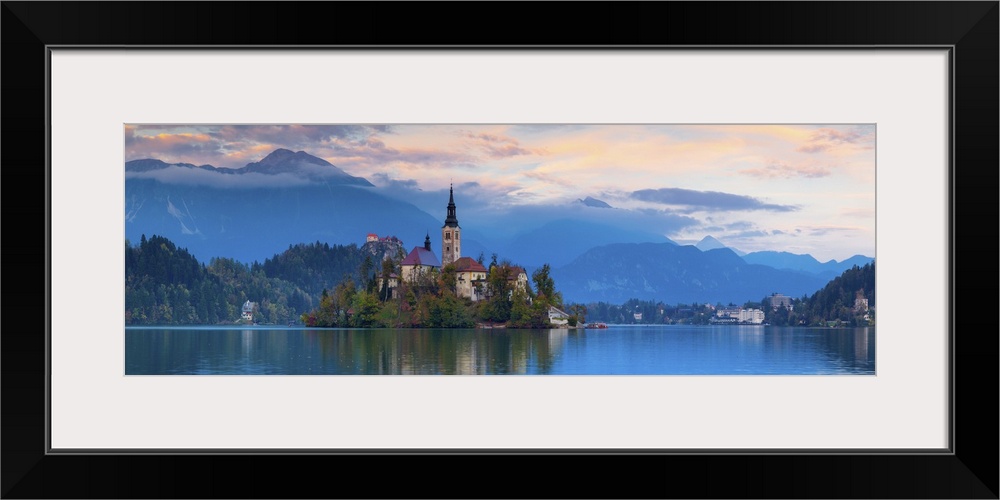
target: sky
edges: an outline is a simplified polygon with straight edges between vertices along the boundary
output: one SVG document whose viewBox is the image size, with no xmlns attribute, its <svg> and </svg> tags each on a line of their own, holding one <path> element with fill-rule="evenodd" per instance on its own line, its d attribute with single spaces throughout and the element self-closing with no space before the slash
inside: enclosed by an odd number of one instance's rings
<svg viewBox="0 0 1000 500">
<path fill-rule="evenodd" d="M 454 184 L 462 215 L 512 232 L 559 218 L 587 217 L 607 223 L 654 232 L 682 244 L 692 244 L 709 235 L 742 252 L 772 250 L 811 254 L 821 261 L 845 259 L 857 254 L 875 257 L 876 129 L 874 124 L 753 125 L 582 125 L 578 124 L 448 125 L 173 125 L 125 125 L 125 161 L 152 157 L 169 163 L 209 164 L 221 168 L 240 168 L 282 147 L 325 159 L 350 175 L 364 177 L 384 193 L 410 202 L 434 215 L 442 211 L 442 195 Z M 592 209 L 576 201 L 589 197 L 606 202 L 612 209 Z M 289 183 L 302 183 L 302 179 L 282 178 Z"/>
</svg>

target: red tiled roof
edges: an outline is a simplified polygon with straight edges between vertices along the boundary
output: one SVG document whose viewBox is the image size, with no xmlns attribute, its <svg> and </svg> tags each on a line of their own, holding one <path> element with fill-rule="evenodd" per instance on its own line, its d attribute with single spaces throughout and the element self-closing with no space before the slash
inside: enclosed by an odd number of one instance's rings
<svg viewBox="0 0 1000 500">
<path fill-rule="evenodd" d="M 486 273 L 487 269 L 480 263 L 470 257 L 462 257 L 455 261 L 456 270 L 459 272 L 481 272 Z"/>
</svg>

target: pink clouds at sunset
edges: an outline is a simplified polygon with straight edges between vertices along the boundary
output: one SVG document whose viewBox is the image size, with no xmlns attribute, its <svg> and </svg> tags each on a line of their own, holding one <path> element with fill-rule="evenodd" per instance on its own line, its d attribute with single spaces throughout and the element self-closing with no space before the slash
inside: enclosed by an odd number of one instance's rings
<svg viewBox="0 0 1000 500">
<path fill-rule="evenodd" d="M 840 150 L 874 149 L 874 129 L 851 128 L 844 130 L 829 128 L 823 128 L 813 132 L 807 143 L 799 147 L 796 151 L 811 153 L 829 152 Z"/>
<path fill-rule="evenodd" d="M 793 165 L 776 161 L 771 161 L 766 165 L 759 167 L 740 170 L 740 173 L 756 177 L 767 178 L 782 178 L 807 177 L 816 178 L 830 176 L 831 170 L 827 167 L 816 165 L 803 164 Z"/>
</svg>

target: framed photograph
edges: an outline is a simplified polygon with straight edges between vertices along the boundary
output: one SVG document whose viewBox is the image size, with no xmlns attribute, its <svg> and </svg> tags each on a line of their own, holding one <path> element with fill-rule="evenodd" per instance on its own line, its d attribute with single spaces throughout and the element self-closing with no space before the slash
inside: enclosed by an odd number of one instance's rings
<svg viewBox="0 0 1000 500">
<path fill-rule="evenodd" d="M 209 124 L 128 124 L 124 124 L 125 228 L 125 375 L 436 375 L 589 376 L 668 375 L 876 375 L 876 126 L 872 124 Z M 345 69 L 348 62 L 325 56 L 314 65 Z"/>
<path fill-rule="evenodd" d="M 3 3 L 6 102 L 33 102 L 33 107 L 4 106 L 8 185 L 44 185 L 44 211 L 8 204 L 8 214 L 44 212 L 44 229 L 27 224 L 46 258 L 42 290 L 6 303 L 24 323 L 4 334 L 4 453 L 3 496 L 296 497 L 297 486 L 264 477 L 205 494 L 176 475 L 198 478 L 254 460 L 255 466 L 403 470 L 379 497 L 411 497 L 429 462 L 470 475 L 486 456 L 504 466 L 554 460 L 624 471 L 638 464 L 686 471 L 669 487 L 658 476 L 626 486 L 611 477 L 547 491 L 564 495 L 724 497 L 997 497 L 996 432 L 973 422 L 996 422 L 994 392 L 997 338 L 985 324 L 986 294 L 956 275 L 974 259 L 958 253 L 958 232 L 994 244 L 993 223 L 968 225 L 996 212 L 998 3 L 676 3 L 578 7 L 584 19 L 632 19 L 611 46 L 597 34 L 565 33 L 558 42 L 491 41 L 486 33 L 516 20 L 515 12 L 489 12 L 476 31 L 441 24 L 446 5 L 332 4 L 333 18 L 316 4 Z M 310 282 L 306 253 L 334 255 L 349 271 Z M 360 18 L 382 19 L 370 30 L 328 30 Z M 500 484 L 489 496 L 524 496 L 517 486 Z M 371 496 L 360 483 L 334 496 Z M 7 255 L 28 257 L 15 239 Z M 695 31 L 691 19 L 720 19 Z M 419 15 L 434 19 L 419 28 L 408 22 Z M 433 33 L 456 33 L 445 45 Z"/>
</svg>

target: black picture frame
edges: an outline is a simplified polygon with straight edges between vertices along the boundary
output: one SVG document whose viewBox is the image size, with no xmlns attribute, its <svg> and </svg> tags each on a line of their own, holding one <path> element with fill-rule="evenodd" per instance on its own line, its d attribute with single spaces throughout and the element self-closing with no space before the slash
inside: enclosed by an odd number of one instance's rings
<svg viewBox="0 0 1000 500">
<path fill-rule="evenodd" d="M 2 341 L 2 494 L 4 498 L 113 498 L 489 497 L 884 498 L 998 498 L 996 269 L 998 150 L 998 66 L 1000 2 L 724 2 L 557 3 L 544 10 L 537 3 L 113 2 L 4 2 L 2 7 L 3 143 L 0 159 L 8 183 L 4 220 L 9 236 L 2 249 L 9 268 L 44 270 L 44 276 L 8 280 Z M 953 84 L 950 241 L 952 330 L 951 453 L 923 454 L 700 453 L 686 454 L 614 454 L 450 453 L 330 455 L 313 454 L 105 454 L 53 455 L 47 453 L 47 285 L 50 281 L 47 184 L 47 46 L 130 46 L 256 47 L 265 46 L 582 46 L 599 47 L 834 46 L 857 48 L 950 46 Z M 373 484 L 361 479 L 370 471 L 384 471 L 386 479 Z"/>
</svg>

